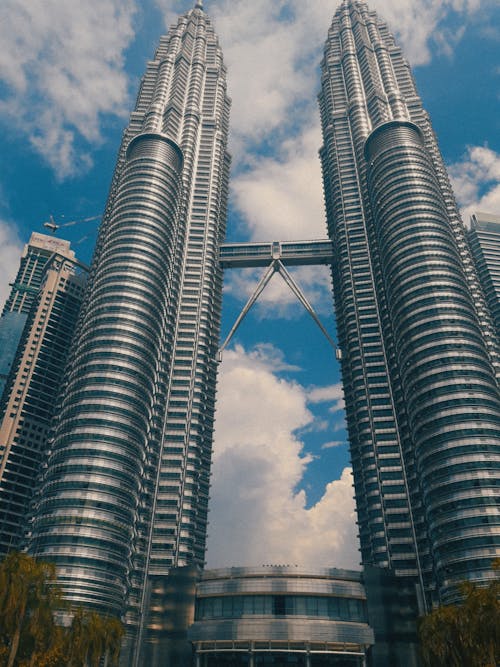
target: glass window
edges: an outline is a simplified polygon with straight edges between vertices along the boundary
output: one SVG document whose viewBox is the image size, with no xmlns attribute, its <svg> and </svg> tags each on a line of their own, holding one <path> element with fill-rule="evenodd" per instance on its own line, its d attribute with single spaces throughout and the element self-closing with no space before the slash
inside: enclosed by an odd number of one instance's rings
<svg viewBox="0 0 500 667">
<path fill-rule="evenodd" d="M 222 615 L 225 617 L 232 617 L 233 613 L 233 598 L 229 597 L 225 597 L 227 598 L 222 598 Z"/>
</svg>

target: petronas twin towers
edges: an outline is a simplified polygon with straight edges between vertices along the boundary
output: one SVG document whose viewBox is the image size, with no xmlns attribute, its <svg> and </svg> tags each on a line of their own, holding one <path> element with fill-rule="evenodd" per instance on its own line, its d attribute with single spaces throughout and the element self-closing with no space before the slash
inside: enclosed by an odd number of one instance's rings
<svg viewBox="0 0 500 667">
<path fill-rule="evenodd" d="M 200 0 L 161 40 L 153 61 L 149 62 L 120 150 L 63 389 L 51 450 L 36 501 L 30 548 L 33 554 L 55 563 L 69 602 L 125 618 L 134 645 L 155 622 L 155 600 L 171 567 L 204 563 L 222 288 L 219 247 L 224 238 L 230 160 L 227 150 L 230 105 L 221 48 Z M 493 557 L 500 555 L 497 501 L 500 431 L 499 359 L 496 334 L 486 307 L 436 140 L 405 60 L 387 28 L 363 2 L 344 0 L 336 13 L 328 35 L 322 67 L 320 106 L 324 143 L 321 151 L 329 236 L 333 245 L 333 283 L 363 564 L 387 568 L 414 579 L 427 603 L 452 600 L 459 580 L 487 581 Z"/>
</svg>

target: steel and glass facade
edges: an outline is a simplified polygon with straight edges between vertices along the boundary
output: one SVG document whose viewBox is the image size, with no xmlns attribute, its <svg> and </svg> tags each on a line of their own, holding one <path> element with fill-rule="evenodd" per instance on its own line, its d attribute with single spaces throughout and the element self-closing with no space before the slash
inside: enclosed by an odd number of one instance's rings
<svg viewBox="0 0 500 667">
<path fill-rule="evenodd" d="M 386 24 L 361 1 L 344 0 L 335 14 L 326 43 L 322 69 L 322 86 L 319 98 L 324 142 L 321 152 L 329 235 L 334 247 L 333 278 L 336 311 L 363 564 L 395 569 L 399 575 L 414 577 L 429 598 L 452 600 L 456 594 L 456 583 L 465 579 L 484 583 L 490 575 L 492 558 L 500 554 L 498 495 L 500 452 L 500 398 L 497 379 L 498 353 L 493 324 L 484 301 L 457 208 L 432 127 L 417 92 L 410 69 Z"/>
<path fill-rule="evenodd" d="M 225 234 L 226 206 L 230 158 L 226 149 L 230 103 L 226 91 L 226 72 L 217 38 L 200 1 L 162 38 L 153 60 L 149 62 L 120 150 L 91 270 L 89 286 L 78 328 L 57 427 L 33 525 L 32 552 L 55 563 L 66 598 L 73 604 L 125 617 L 135 647 L 154 604 L 156 583 L 174 566 L 204 563 L 208 498 L 222 286 L 222 272 L 218 259 L 218 247 Z"/>
</svg>

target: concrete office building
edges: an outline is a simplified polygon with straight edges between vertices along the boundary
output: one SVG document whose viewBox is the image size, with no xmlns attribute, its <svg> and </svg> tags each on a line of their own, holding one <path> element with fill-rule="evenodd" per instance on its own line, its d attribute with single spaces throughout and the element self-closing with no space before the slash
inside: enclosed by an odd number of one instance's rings
<svg viewBox="0 0 500 667">
<path fill-rule="evenodd" d="M 123 657 L 124 664 L 149 664 L 147 648 L 157 641 L 154 617 L 155 599 L 162 596 L 164 578 L 172 567 L 204 563 L 222 287 L 222 272 L 218 259 L 219 244 L 224 237 L 230 159 L 226 149 L 230 103 L 226 93 L 226 73 L 221 51 L 211 22 L 199 0 L 163 38 L 142 80 L 136 105 L 124 135 L 99 236 L 52 447 L 33 524 L 31 552 L 57 564 L 59 581 L 69 603 L 125 618 L 129 641 Z"/>
<path fill-rule="evenodd" d="M 325 46 L 319 99 L 324 142 L 321 152 L 329 236 L 333 243 L 333 282 L 350 446 L 353 466 L 362 560 L 364 565 L 391 569 L 417 583 L 422 600 L 448 602 L 457 597 L 456 584 L 464 579 L 483 584 L 491 577 L 491 560 L 500 554 L 498 495 L 500 451 L 500 399 L 497 379 L 498 355 L 493 325 L 484 301 L 444 164 L 427 114 L 418 95 L 410 68 L 385 23 L 363 2 L 344 0 L 335 14 Z"/>
<path fill-rule="evenodd" d="M 21 260 L 21 267 L 6 306 L 7 311 L 0 320 L 0 325 L 7 320 L 7 326 L 2 329 L 3 333 L 11 335 L 9 345 L 1 349 L 4 360 L 8 352 L 11 357 L 0 407 L 0 558 L 13 549 L 18 549 L 22 546 L 27 525 L 26 520 L 30 502 L 47 448 L 50 428 L 70 346 L 85 288 L 86 268 L 77 262 L 68 242 L 38 234 L 33 234 Z"/>
<path fill-rule="evenodd" d="M 18 344 L 32 304 L 40 288 L 46 263 L 56 251 L 69 259 L 74 259 L 75 255 L 70 249 L 69 242 L 58 238 L 34 232 L 25 246 L 21 258 L 19 270 L 14 281 L 11 285 L 11 290 L 0 317 L 0 397 L 2 393 L 14 359 Z"/>
<path fill-rule="evenodd" d="M 156 619 L 163 641 L 157 644 L 151 657 L 156 664 L 184 667 L 284 667 L 290 665 L 297 667 L 378 667 L 417 667 L 415 594 L 413 587 L 402 585 L 401 579 L 388 571 L 373 566 L 363 572 L 329 568 L 314 569 L 290 565 L 268 565 L 257 567 L 235 567 L 201 572 L 195 567 L 173 568 L 165 581 L 163 598 L 157 600 Z"/>
</svg>

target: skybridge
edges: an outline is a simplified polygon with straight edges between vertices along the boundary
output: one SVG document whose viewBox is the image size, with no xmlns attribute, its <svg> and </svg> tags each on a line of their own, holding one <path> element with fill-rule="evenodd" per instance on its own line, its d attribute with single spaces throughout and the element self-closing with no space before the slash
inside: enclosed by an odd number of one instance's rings
<svg viewBox="0 0 500 667">
<path fill-rule="evenodd" d="M 261 243 L 228 243 L 220 245 L 220 261 L 223 268 L 234 268 L 265 267 L 270 265 L 273 260 L 280 260 L 284 266 L 327 265 L 332 263 L 333 255 L 333 249 L 331 240 L 319 240 L 293 241 L 276 241 Z"/>
<path fill-rule="evenodd" d="M 222 361 L 222 353 L 229 343 L 246 315 L 270 281 L 275 273 L 279 273 L 287 285 L 314 320 L 334 350 L 337 359 L 341 360 L 341 351 L 324 327 L 309 301 L 286 267 L 293 266 L 331 265 L 333 261 L 333 248 L 331 240 L 318 240 L 294 241 L 276 241 L 260 243 L 230 243 L 221 245 L 219 258 L 222 268 L 250 268 L 267 267 L 257 286 L 245 305 L 219 350 L 218 359 Z"/>
</svg>

